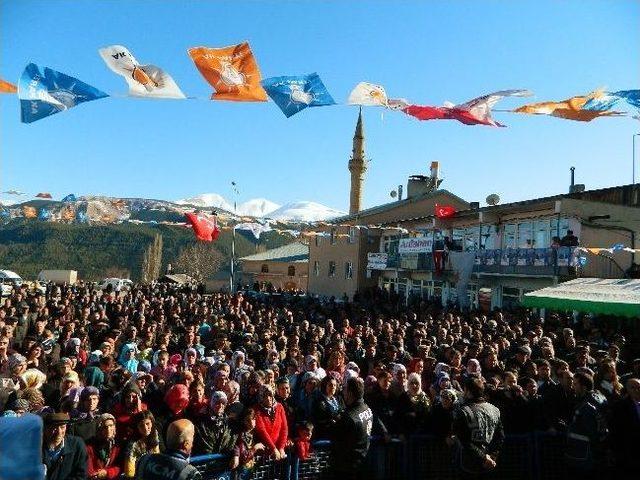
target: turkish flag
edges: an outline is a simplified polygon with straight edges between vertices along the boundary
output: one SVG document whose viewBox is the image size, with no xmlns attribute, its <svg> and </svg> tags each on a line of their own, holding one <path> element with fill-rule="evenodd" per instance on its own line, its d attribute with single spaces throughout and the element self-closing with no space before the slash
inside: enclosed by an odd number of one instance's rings
<svg viewBox="0 0 640 480">
<path fill-rule="evenodd" d="M 34 197 L 39 198 L 48 199 L 52 199 L 52 195 L 50 193 L 46 192 L 42 192 L 40 193 L 39 193 Z"/>
<path fill-rule="evenodd" d="M 196 238 L 203 241 L 210 242 L 218 239 L 219 233 L 219 229 L 215 218 L 210 218 L 201 214 L 187 213 L 185 215 L 189 223 L 192 225 Z"/>
<path fill-rule="evenodd" d="M 441 218 L 449 218 L 454 216 L 456 212 L 456 208 L 454 206 L 446 205 L 443 206 L 437 205 L 435 207 L 435 213 L 436 217 Z"/>
</svg>

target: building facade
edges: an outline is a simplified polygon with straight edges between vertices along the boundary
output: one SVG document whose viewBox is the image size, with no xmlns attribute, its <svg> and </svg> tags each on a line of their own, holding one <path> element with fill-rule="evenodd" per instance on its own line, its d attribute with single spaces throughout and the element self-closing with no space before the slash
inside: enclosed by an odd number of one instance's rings
<svg viewBox="0 0 640 480">
<path fill-rule="evenodd" d="M 598 255 L 561 244 L 558 240 L 566 238 L 570 230 L 583 248 L 611 248 L 614 244 L 637 249 L 637 237 L 640 232 L 640 209 L 636 208 L 637 195 L 627 195 L 628 201 L 615 201 L 626 197 L 621 193 L 629 187 L 616 187 L 609 189 L 590 191 L 459 211 L 452 218 L 440 219 L 430 215 L 420 219 L 408 219 L 397 223 L 416 233 L 411 235 L 392 232 L 381 237 L 380 252 L 386 254 L 387 264 L 378 270 L 379 286 L 398 293 L 405 298 L 437 298 L 445 304 L 449 302 L 485 309 L 517 305 L 525 293 L 577 277 L 622 278 L 635 260 L 634 254 L 622 250 Z M 424 241 L 408 242 L 410 235 Z"/>
<path fill-rule="evenodd" d="M 260 253 L 240 258 L 239 260 L 242 266 L 242 273 L 243 283 L 251 285 L 259 284 L 261 289 L 271 288 L 284 291 L 308 291 L 308 280 L 309 246 L 300 242 L 294 242 L 287 245 Z"/>
</svg>

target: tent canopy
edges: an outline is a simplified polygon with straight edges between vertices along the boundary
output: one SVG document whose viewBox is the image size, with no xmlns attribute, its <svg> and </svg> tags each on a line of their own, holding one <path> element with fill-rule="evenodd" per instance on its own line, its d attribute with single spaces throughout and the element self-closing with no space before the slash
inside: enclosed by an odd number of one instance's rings
<svg viewBox="0 0 640 480">
<path fill-rule="evenodd" d="M 566 311 L 578 311 L 591 313 L 630 317 L 640 317 L 640 279 L 615 279 L 581 278 L 544 288 L 524 295 L 522 303 L 527 307 L 548 308 L 553 310 Z"/>
</svg>

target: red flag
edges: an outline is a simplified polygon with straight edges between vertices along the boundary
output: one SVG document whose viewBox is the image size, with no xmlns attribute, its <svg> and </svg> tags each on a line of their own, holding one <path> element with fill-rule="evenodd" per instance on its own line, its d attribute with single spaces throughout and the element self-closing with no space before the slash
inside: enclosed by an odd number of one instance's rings
<svg viewBox="0 0 640 480">
<path fill-rule="evenodd" d="M 34 197 L 39 198 L 48 199 L 52 199 L 52 195 L 50 193 L 44 192 L 40 192 L 42 193 L 39 193 Z"/>
<path fill-rule="evenodd" d="M 477 117 L 469 111 L 460 108 L 452 107 L 438 107 L 430 106 L 410 105 L 402 110 L 403 112 L 420 120 L 449 119 L 453 119 L 467 125 L 487 125 L 504 126 L 496 122 L 492 123 Z"/>
<path fill-rule="evenodd" d="M 454 216 L 456 212 L 456 208 L 454 206 L 446 205 L 442 206 L 438 205 L 435 205 L 435 213 L 436 217 L 441 218 L 449 218 Z"/>
<path fill-rule="evenodd" d="M 219 234 L 219 230 L 216 219 L 199 214 L 191 213 L 186 213 L 185 215 L 189 223 L 192 225 L 196 238 L 203 241 L 210 242 L 218 239 Z"/>
</svg>

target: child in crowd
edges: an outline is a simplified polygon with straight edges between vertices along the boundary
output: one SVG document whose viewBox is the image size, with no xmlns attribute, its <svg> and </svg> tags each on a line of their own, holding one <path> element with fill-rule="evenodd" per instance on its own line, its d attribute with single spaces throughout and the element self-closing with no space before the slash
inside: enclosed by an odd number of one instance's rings
<svg viewBox="0 0 640 480">
<path fill-rule="evenodd" d="M 311 455 L 311 440 L 314 428 L 313 424 L 309 422 L 305 422 L 297 427 L 296 432 L 296 437 L 294 440 L 297 455 L 300 460 L 308 460 Z"/>
<path fill-rule="evenodd" d="M 255 464 L 255 457 L 257 453 L 265 449 L 263 443 L 254 443 L 254 432 L 256 424 L 256 417 L 255 410 L 250 408 L 245 411 L 242 417 L 241 424 L 241 430 L 238 436 L 231 463 L 231 469 L 235 471 L 235 480 L 247 480 L 251 478 Z"/>
</svg>

